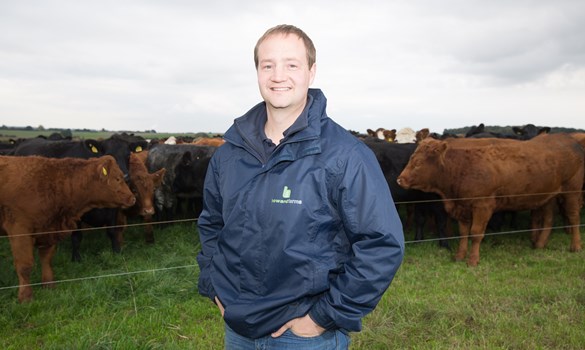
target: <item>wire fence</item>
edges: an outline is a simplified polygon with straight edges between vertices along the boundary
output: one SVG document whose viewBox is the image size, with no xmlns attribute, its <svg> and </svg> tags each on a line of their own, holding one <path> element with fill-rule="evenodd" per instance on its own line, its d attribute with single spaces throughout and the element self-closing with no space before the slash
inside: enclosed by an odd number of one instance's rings
<svg viewBox="0 0 585 350">
<path fill-rule="evenodd" d="M 165 272 L 175 270 L 196 268 L 197 264 L 188 264 L 179 266 L 132 271 L 82 277 L 52 281 L 50 284 L 56 284 L 76 282 L 106 278 L 121 277 L 149 273 Z M 528 194 L 522 194 L 480 197 L 424 200 L 394 202 L 398 205 L 405 205 L 435 202 L 458 201 L 510 197 L 528 196 L 557 195 L 563 193 L 583 193 L 583 191 L 569 191 L 563 192 Z M 162 221 L 156 221 L 144 223 L 96 227 L 88 227 L 76 229 L 73 231 L 93 231 L 107 229 L 119 229 L 131 227 L 163 225 L 191 222 L 196 222 L 199 218 L 190 218 L 185 219 Z M 467 235 L 468 238 L 481 236 L 485 237 L 518 234 L 532 232 L 532 229 L 524 229 L 522 230 L 516 230 L 484 233 L 479 235 Z M 462 238 L 460 235 L 455 236 L 405 241 L 405 244 L 415 244 L 458 239 Z M 29 233 L 18 235 L 13 235 L 10 237 L 43 235 L 50 234 L 66 234 L 72 232 L 72 230 L 66 230 L 64 231 L 49 231 Z M 564 230 L 577 226 L 575 225 L 565 225 L 563 226 L 553 226 L 549 228 L 552 230 Z M 19 288 L 19 285 L 8 286 L 0 287 L 0 291 Z M 37 286 L 47 284 L 40 282 L 28 284 L 22 286 Z M 585 224 L 581 224 L 576 227 L 582 228 Z M 0 238 L 10 238 L 7 236 L 0 236 Z"/>
<path fill-rule="evenodd" d="M 562 191 L 558 192 L 546 192 L 526 194 L 499 195 L 489 196 L 484 196 L 460 198 L 448 198 L 444 199 L 442 198 L 408 201 L 396 201 L 395 205 L 423 204 L 428 203 L 454 201 L 466 201 L 486 199 L 492 199 L 513 198 L 531 196 L 557 196 L 562 194 L 579 193 L 585 193 L 585 191 Z M 10 235 L 11 237 L 28 236 L 67 233 L 74 231 L 89 231 L 102 229 L 121 228 L 138 226 L 151 225 L 169 224 L 185 222 L 197 221 L 197 218 L 191 218 L 189 219 L 163 221 L 159 221 L 147 223 L 130 224 L 94 227 L 77 228 L 74 230 L 68 230 L 46 231 L 20 234 L 18 235 Z M 8 238 L 8 236 L 0 236 L 0 238 Z"/>
</svg>

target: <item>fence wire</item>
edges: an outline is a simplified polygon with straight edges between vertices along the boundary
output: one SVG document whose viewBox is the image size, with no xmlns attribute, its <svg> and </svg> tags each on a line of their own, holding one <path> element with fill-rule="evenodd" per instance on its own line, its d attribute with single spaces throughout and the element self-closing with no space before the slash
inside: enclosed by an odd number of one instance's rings
<svg viewBox="0 0 585 350">
<path fill-rule="evenodd" d="M 418 204 L 438 202 L 457 201 L 464 201 L 486 199 L 513 198 L 525 196 L 529 196 L 556 195 L 572 193 L 585 193 L 585 191 L 564 191 L 560 192 L 547 192 L 528 194 L 515 194 L 509 195 L 487 196 L 460 198 L 452 198 L 444 199 L 440 198 L 436 199 L 405 201 L 398 201 L 394 203 L 397 205 L 403 205 Z M 49 234 L 69 233 L 75 231 L 89 231 L 101 229 L 119 228 L 149 225 L 169 224 L 194 221 L 198 221 L 196 217 L 191 219 L 187 219 L 164 221 L 159 221 L 146 223 L 119 225 L 105 226 L 95 227 L 77 228 L 73 230 L 46 231 L 40 232 L 28 233 L 17 235 L 11 235 L 11 237 L 30 236 Z M 8 236 L 0 236 L 0 238 L 8 238 Z"/>
<path fill-rule="evenodd" d="M 174 270 L 196 268 L 197 264 L 188 264 L 188 265 L 133 271 L 129 271 L 67 279 L 53 281 L 49 283 L 45 283 L 41 282 L 28 284 L 22 286 L 37 286 L 47 284 L 56 284 L 78 282 L 106 278 L 121 277 L 149 273 L 164 272 Z M 11 236 L 11 237 L 43 235 L 50 234 L 69 233 L 73 231 L 91 231 L 115 228 L 121 228 L 145 226 L 151 225 L 172 224 L 190 222 L 196 222 L 198 218 L 185 219 L 162 221 L 155 221 L 147 223 L 142 223 L 119 225 L 96 227 L 88 227 L 71 230 L 37 232 Z M 397 205 L 404 205 L 424 203 L 454 201 L 475 200 L 482 199 L 516 197 L 524 196 L 557 195 L 567 193 L 582 193 L 585 191 L 568 191 L 564 192 L 545 193 L 527 194 L 521 194 L 509 195 L 446 199 L 407 201 L 394 202 Z M 532 229 L 517 230 L 485 233 L 478 235 L 467 235 L 468 238 L 481 236 L 485 237 L 518 234 L 532 232 Z M 405 241 L 405 244 L 414 244 L 459 239 L 463 237 L 458 235 L 447 237 Z M 564 226 L 555 226 L 549 228 L 552 230 L 564 230 L 575 226 L 568 225 Z M 19 285 L 0 287 L 0 291 L 19 288 Z M 585 224 L 577 225 L 581 229 Z M 10 238 L 7 236 L 0 236 L 0 238 Z"/>
<path fill-rule="evenodd" d="M 40 286 L 46 284 L 54 284 L 80 282 L 105 278 L 121 277 L 149 273 L 164 272 L 173 270 L 190 269 L 198 267 L 195 263 L 186 265 L 135 271 L 129 271 L 99 275 L 65 279 L 53 281 L 49 283 L 40 282 L 23 285 L 24 286 Z M 189 222 L 195 222 L 198 218 L 187 219 L 164 221 L 159 221 L 148 223 L 131 224 L 127 225 L 109 226 L 106 228 L 118 228 L 165 224 Z M 485 233 L 480 235 L 467 235 L 468 238 L 481 236 L 485 237 L 490 236 L 494 236 L 509 235 L 523 233 L 532 232 L 532 229 L 526 229 L 522 230 L 517 230 Z M 440 238 L 433 238 L 418 240 L 405 241 L 405 244 L 413 244 L 433 242 L 444 240 L 450 240 L 459 239 L 463 236 L 455 236 Z M 575 226 L 569 225 L 564 226 L 555 226 L 549 228 L 552 230 L 564 230 Z M 90 231 L 101 230 L 107 227 L 92 227 L 85 228 L 79 231 Z M 20 287 L 18 284 L 12 286 L 0 287 L 0 291 L 10 289 L 15 289 Z M 71 231 L 50 231 L 52 232 L 36 233 L 34 234 L 41 234 L 65 232 Z M 585 226 L 585 224 L 580 224 L 579 228 Z"/>
</svg>

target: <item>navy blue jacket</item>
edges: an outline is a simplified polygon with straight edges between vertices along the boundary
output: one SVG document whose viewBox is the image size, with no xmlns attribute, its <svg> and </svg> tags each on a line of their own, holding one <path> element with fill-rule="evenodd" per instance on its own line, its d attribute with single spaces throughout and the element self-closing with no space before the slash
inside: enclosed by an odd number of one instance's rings
<svg viewBox="0 0 585 350">
<path fill-rule="evenodd" d="M 326 116 L 326 98 L 319 89 L 309 89 L 311 103 L 308 112 L 308 125 L 282 142 L 265 162 L 261 154 L 258 133 L 259 118 L 264 118 L 266 105 L 262 102 L 236 121 L 224 136 L 226 143 L 219 148 L 212 157 L 205 180 L 204 207 L 198 222 L 202 249 L 197 258 L 200 267 L 199 292 L 212 299 L 217 296 L 225 307 L 224 319 L 235 332 L 250 338 L 257 338 L 273 332 L 290 320 L 308 314 L 317 323 L 327 329 L 341 328 L 350 331 L 361 331 L 361 319 L 374 309 L 400 266 L 404 252 L 404 238 L 401 224 L 387 184 L 375 156 L 366 145 Z"/>
</svg>

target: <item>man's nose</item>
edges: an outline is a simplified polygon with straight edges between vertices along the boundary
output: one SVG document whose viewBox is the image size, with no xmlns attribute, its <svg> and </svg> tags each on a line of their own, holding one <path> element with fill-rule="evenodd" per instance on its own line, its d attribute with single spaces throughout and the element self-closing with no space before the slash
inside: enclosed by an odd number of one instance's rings
<svg viewBox="0 0 585 350">
<path fill-rule="evenodd" d="M 271 77 L 273 81 L 283 81 L 286 79 L 286 75 L 285 70 L 283 66 L 275 66 L 272 73 L 272 77 Z"/>
</svg>

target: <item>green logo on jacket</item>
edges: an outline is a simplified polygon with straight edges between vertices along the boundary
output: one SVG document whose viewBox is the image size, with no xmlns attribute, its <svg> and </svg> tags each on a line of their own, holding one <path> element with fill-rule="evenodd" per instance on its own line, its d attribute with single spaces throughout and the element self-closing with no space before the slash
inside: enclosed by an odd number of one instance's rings
<svg viewBox="0 0 585 350">
<path fill-rule="evenodd" d="M 282 193 L 282 199 L 272 199 L 271 203 L 280 204 L 293 204 L 302 205 L 302 200 L 292 199 L 290 198 L 292 193 L 292 191 L 288 186 L 284 186 Z"/>
<path fill-rule="evenodd" d="M 291 194 L 291 190 L 286 186 L 284 186 L 283 193 L 282 192 L 282 197 L 286 199 L 290 198 Z"/>
</svg>

